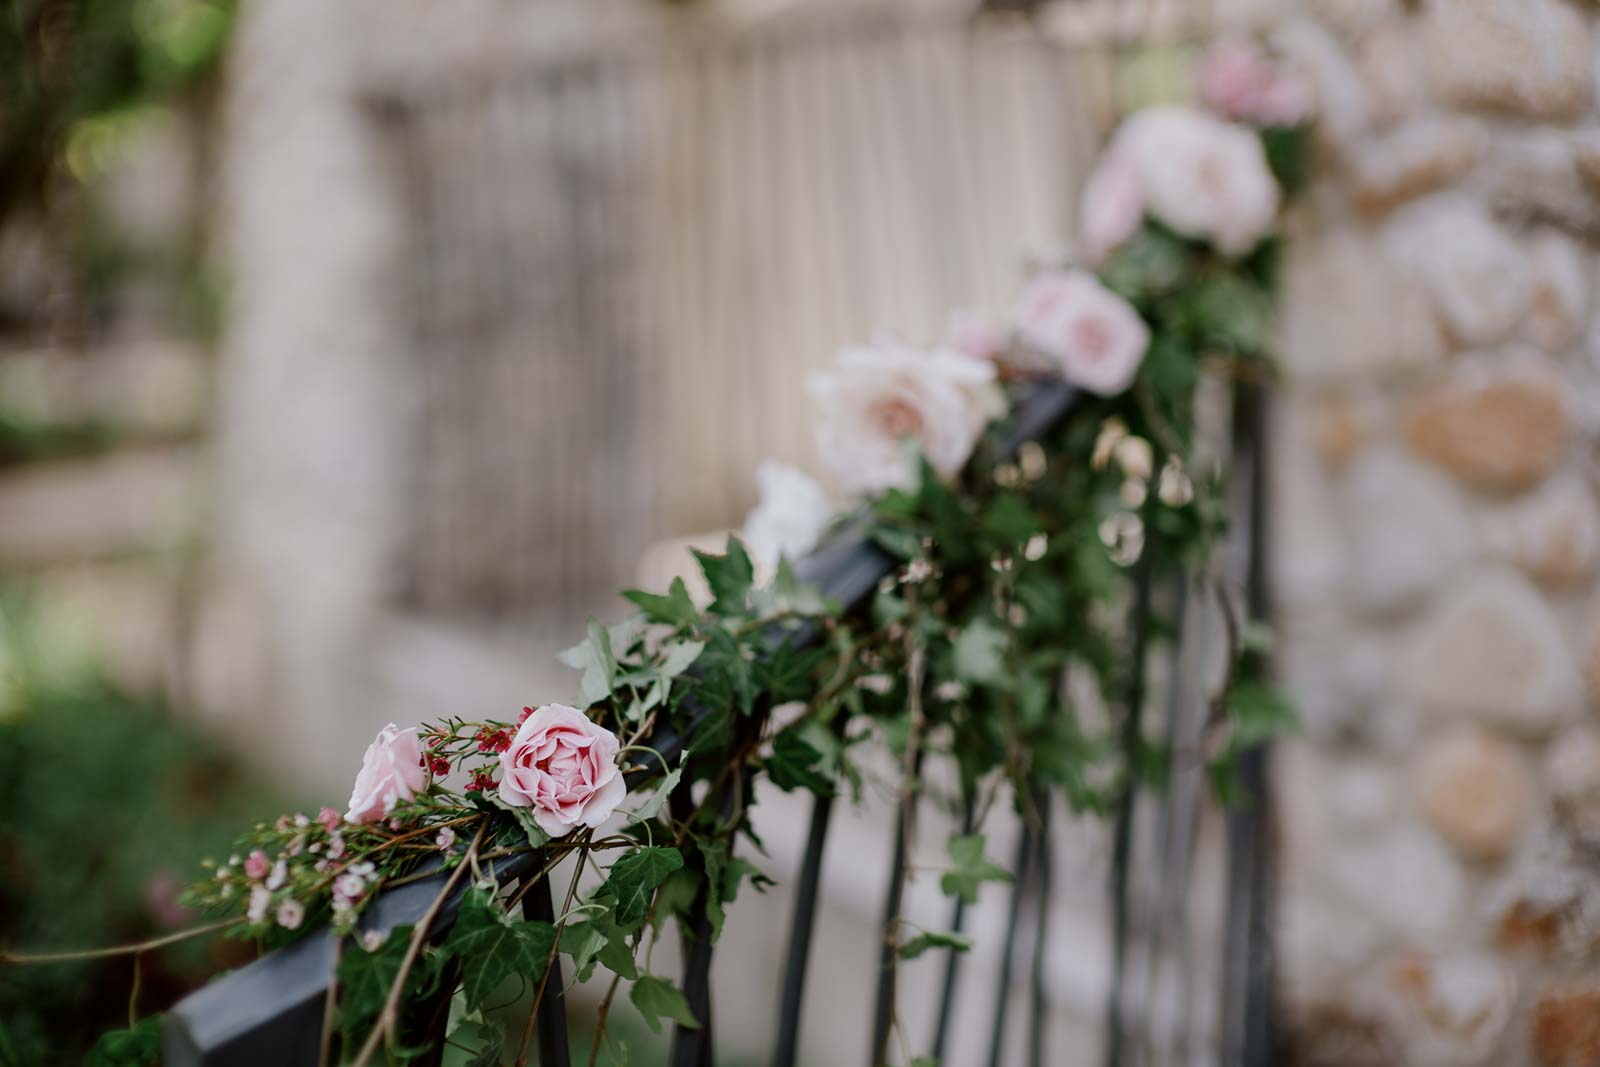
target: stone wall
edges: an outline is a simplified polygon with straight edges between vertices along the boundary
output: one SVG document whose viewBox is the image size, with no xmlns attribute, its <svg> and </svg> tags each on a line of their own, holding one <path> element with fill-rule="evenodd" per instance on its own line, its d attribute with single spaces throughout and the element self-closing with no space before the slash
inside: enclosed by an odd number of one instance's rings
<svg viewBox="0 0 1600 1067">
<path fill-rule="evenodd" d="M 1277 423 L 1278 576 L 1283 669 L 1303 708 L 1304 737 L 1284 747 L 1278 766 L 1284 819 L 1281 973 L 1303 1063 L 1600 1066 L 1600 735 L 1593 718 L 1600 695 L 1600 611 L 1595 579 L 1600 540 L 1595 441 L 1600 405 L 1600 323 L 1593 322 L 1594 238 L 1600 231 L 1600 125 L 1595 124 L 1595 9 L 1558 0 L 1312 0 L 1277 35 L 1284 52 L 1313 78 L 1322 102 L 1318 178 L 1296 223 L 1284 326 L 1289 380 Z"/>
</svg>

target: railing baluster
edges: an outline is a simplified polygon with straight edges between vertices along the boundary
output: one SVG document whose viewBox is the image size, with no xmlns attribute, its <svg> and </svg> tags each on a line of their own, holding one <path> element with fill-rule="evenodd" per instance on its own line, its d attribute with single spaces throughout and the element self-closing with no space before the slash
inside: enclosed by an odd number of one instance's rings
<svg viewBox="0 0 1600 1067">
<path fill-rule="evenodd" d="M 1041 789 L 1036 800 L 1035 807 L 1039 815 L 1039 834 L 1034 857 L 1033 896 L 1035 911 L 1035 922 L 1030 980 L 1030 999 L 1028 1061 L 1031 1067 L 1040 1067 L 1043 1062 L 1043 1034 L 1048 1008 L 1045 1000 L 1044 979 L 1051 884 L 1050 794 Z"/>
<path fill-rule="evenodd" d="M 945 954 L 945 967 L 931 1055 L 936 1062 L 942 1062 L 947 1042 L 960 961 L 963 954 L 953 949 L 946 949 Z M 959 934 L 964 930 L 966 907 L 964 898 L 957 894 L 952 905 L 950 928 L 952 932 Z M 975 814 L 973 799 L 969 796 L 964 803 L 962 823 L 962 834 L 973 833 Z"/>
<path fill-rule="evenodd" d="M 1131 866 L 1135 785 L 1131 770 L 1118 795 L 1110 888 L 1113 910 L 1113 967 L 1107 1013 L 1107 1067 L 1122 1067 L 1126 1024 L 1126 993 L 1131 908 L 1129 876 Z M 1154 531 L 1146 524 L 1143 552 L 1137 566 L 1134 602 L 1130 615 L 1130 670 L 1127 704 L 1122 724 L 1121 747 L 1124 754 L 1131 754 L 1139 742 L 1145 678 L 1145 653 L 1150 624 L 1152 586 L 1150 558 L 1154 548 Z"/>
<path fill-rule="evenodd" d="M 806 845 L 798 880 L 781 995 L 778 1030 L 772 1067 L 794 1067 L 799 1041 L 799 1021 L 814 925 L 823 854 L 833 801 L 833 795 L 815 797 Z"/>
<path fill-rule="evenodd" d="M 1031 876 L 1030 859 L 1034 851 L 1034 829 L 1031 822 L 1024 818 L 1018 839 L 1014 860 L 1015 879 L 1009 909 L 992 1025 L 988 1064 L 992 1067 L 999 1067 L 1003 1053 L 1005 1029 L 1022 903 Z"/>
<path fill-rule="evenodd" d="M 879 957 L 879 968 L 870 1063 L 875 1066 L 886 1063 L 888 1044 L 895 1013 L 896 957 L 896 925 L 901 909 L 905 881 L 904 874 L 908 862 L 907 845 L 914 825 L 917 795 L 913 792 L 903 798 L 897 813 L 890 875 L 880 931 L 882 939 Z M 921 752 L 916 755 L 915 766 L 920 769 Z"/>
<path fill-rule="evenodd" d="M 560 958 L 558 953 L 551 963 L 552 971 L 545 983 L 543 998 L 539 1001 L 536 1031 L 540 1067 L 569 1067 L 570 1059 L 567 1022 L 563 993 L 564 983 Z M 555 918 L 550 876 L 546 874 L 541 880 L 541 884 L 530 891 L 525 898 L 525 906 L 528 918 L 538 921 L 553 923 Z"/>
</svg>

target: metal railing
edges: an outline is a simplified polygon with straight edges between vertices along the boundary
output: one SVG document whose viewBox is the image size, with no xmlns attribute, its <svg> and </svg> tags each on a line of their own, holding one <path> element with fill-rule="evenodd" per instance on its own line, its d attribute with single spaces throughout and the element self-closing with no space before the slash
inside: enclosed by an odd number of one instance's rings
<svg viewBox="0 0 1600 1067">
<path fill-rule="evenodd" d="M 1171 934 L 1172 921 L 1193 922 L 1184 893 L 1169 897 L 1167 912 L 1140 910 L 1135 796 L 1131 784 L 1120 805 L 1111 880 L 1116 968 L 1110 995 L 1106 1039 L 1107 1066 L 1210 1063 L 1255 1067 L 1271 1063 L 1270 865 L 1264 753 L 1250 753 L 1243 769 L 1251 803 L 1226 815 L 1227 889 L 1223 941 L 1213 975 L 1186 974 L 1184 995 L 1212 996 L 1212 1021 L 1199 1034 L 1153 1035 L 1157 1013 L 1150 982 L 1141 987 L 1131 961 L 1141 956 L 1152 972 L 1159 963 L 1148 942 Z M 222 978 L 180 1002 L 164 1019 L 164 1058 L 169 1067 L 277 1067 L 318 1062 L 339 949 L 338 936 L 326 928 Z M 1047 816 L 1025 826 L 1017 845 L 988 1063 L 1002 1064 L 1008 1036 L 1006 1019 L 1024 914 L 1031 910 L 1033 921 L 1024 1054 L 1030 1066 L 1046 1062 L 1044 963 L 1052 864 L 1051 831 Z M 833 799 L 814 799 L 796 885 L 771 1064 L 792 1067 L 798 1061 L 803 994 L 815 926 Z M 1252 610 L 1266 609 L 1263 563 L 1265 476 L 1259 448 L 1261 401 L 1252 389 L 1242 391 L 1231 484 L 1236 527 L 1232 569 L 1247 585 Z M 859 611 L 895 564 L 857 526 L 796 565 L 797 576 L 836 598 L 850 611 Z M 712 946 L 703 898 L 685 924 L 682 988 L 701 1027 L 674 1030 L 670 1062 L 676 1067 L 711 1067 L 715 1044 L 710 983 Z M 1151 797 L 1162 809 L 1157 845 L 1170 845 L 1173 827 L 1187 825 L 1191 834 L 1181 849 L 1161 848 L 1156 876 L 1182 886 L 1194 853 L 1192 832 L 1201 796 L 1176 781 Z M 361 922 L 362 930 L 384 931 L 418 921 L 444 882 L 443 874 L 381 893 Z M 1017 410 L 1006 444 L 1013 452 L 1071 412 L 1075 393 L 1063 384 L 1040 386 Z M 541 1067 L 568 1065 L 566 1008 L 559 971 L 540 1004 L 537 1032 Z M 884 919 L 886 945 L 900 907 L 906 820 L 915 818 L 914 802 L 899 811 Z M 894 997 L 892 970 L 882 969 L 866 1063 L 883 1064 Z M 951 951 L 946 958 L 933 1048 L 937 1056 L 948 1046 L 960 957 Z M 500 860 L 494 871 L 503 885 L 518 882 L 542 870 L 545 856 L 537 851 Z M 1144 646 L 1151 619 L 1152 590 L 1138 577 L 1128 640 Z M 530 917 L 550 917 L 551 903 L 547 879 L 526 897 Z M 652 737 L 651 745 L 669 762 L 683 750 L 685 739 L 669 731 Z M 1135 731 L 1148 702 L 1138 680 L 1123 712 Z M 430 934 L 439 938 L 453 922 L 462 889 L 442 906 Z M 632 775 L 630 789 L 663 771 L 655 759 Z M 1167 734 L 1182 733 L 1176 699 L 1167 701 Z M 961 931 L 966 912 L 958 900 L 951 914 L 951 929 Z M 790 640 L 812 642 L 819 632 L 802 628 Z M 1048 813 L 1048 797 L 1040 797 L 1035 810 Z M 745 728 L 760 730 L 761 715 Z"/>
</svg>

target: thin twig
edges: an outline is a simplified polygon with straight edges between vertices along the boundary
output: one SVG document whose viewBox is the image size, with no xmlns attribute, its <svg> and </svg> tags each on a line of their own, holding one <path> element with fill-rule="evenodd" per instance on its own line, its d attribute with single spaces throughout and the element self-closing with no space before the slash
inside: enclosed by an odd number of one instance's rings
<svg viewBox="0 0 1600 1067">
<path fill-rule="evenodd" d="M 595 1030 L 587 1063 L 587 1067 L 595 1067 L 599 1051 L 604 1037 L 605 1027 L 608 1011 L 621 980 L 621 974 L 613 974 L 613 978 L 597 1008 Z"/>
<path fill-rule="evenodd" d="M 127 954 L 138 954 L 231 927 L 244 921 L 244 917 L 235 917 L 141 942 L 95 949 L 34 953 L 0 952 L 0 964 L 33 965 L 103 958 Z"/>
<path fill-rule="evenodd" d="M 335 1011 L 339 986 L 337 976 L 343 950 L 344 938 L 335 936 L 328 986 L 324 998 L 324 1010 L 319 1037 L 318 1067 L 326 1067 L 330 1064 Z"/>
<path fill-rule="evenodd" d="M 354 1062 L 352 1067 L 365 1067 L 386 1035 L 390 1034 L 398 1018 L 398 1009 L 406 980 L 439 911 L 461 877 L 470 867 L 470 863 L 464 862 L 457 866 L 414 929 L 405 955 L 374 1027 Z M 479 827 L 468 850 L 468 857 L 475 853 L 483 837 L 487 824 L 487 819 Z"/>
</svg>

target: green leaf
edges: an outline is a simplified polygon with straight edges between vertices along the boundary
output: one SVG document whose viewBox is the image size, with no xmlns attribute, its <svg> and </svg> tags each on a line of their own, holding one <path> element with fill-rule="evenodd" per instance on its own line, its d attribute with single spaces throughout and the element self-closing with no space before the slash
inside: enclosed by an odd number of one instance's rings
<svg viewBox="0 0 1600 1067">
<path fill-rule="evenodd" d="M 678 786 L 682 778 L 687 760 L 686 754 L 677 768 L 668 773 L 664 778 L 654 794 L 633 813 L 641 820 L 649 820 L 655 818 L 660 812 L 672 793 Z"/>
<path fill-rule="evenodd" d="M 769 778 L 774 785 L 783 790 L 806 789 L 820 796 L 833 795 L 833 783 L 816 770 L 822 759 L 822 753 L 802 737 L 799 727 L 792 727 L 777 735 L 773 743 L 772 752 L 766 763 Z"/>
<path fill-rule="evenodd" d="M 705 648 L 705 642 L 689 641 L 677 641 L 663 646 L 665 656 L 659 669 L 661 674 L 668 679 L 674 678 L 681 674 L 695 662 Z"/>
<path fill-rule="evenodd" d="M 668 847 L 640 847 L 626 854 L 613 864 L 600 891 L 616 902 L 617 923 L 624 928 L 633 928 L 645 917 L 653 892 L 670 874 L 683 866 L 683 858 L 677 849 Z"/>
<path fill-rule="evenodd" d="M 83 1061 L 85 1067 L 143 1067 L 159 1064 L 161 1049 L 161 1022 L 159 1014 L 140 1019 L 131 1029 L 119 1029 L 102 1034 Z"/>
<path fill-rule="evenodd" d="M 339 960 L 338 979 L 342 989 L 338 1007 L 341 1030 L 347 1034 L 359 1032 L 376 1018 L 397 976 L 408 950 L 413 928 L 408 925 L 393 927 L 376 950 L 369 952 L 359 944 L 348 944 Z M 424 950 L 415 960 L 406 980 L 405 994 L 408 999 L 423 996 L 436 982 L 443 957 Z"/>
<path fill-rule="evenodd" d="M 1271 738 L 1294 730 L 1298 722 L 1293 702 L 1283 690 L 1266 682 L 1254 679 L 1237 682 L 1229 693 L 1228 706 L 1232 732 L 1230 747 L 1236 749 L 1253 747 Z"/>
<path fill-rule="evenodd" d="M 584 922 L 565 926 L 561 936 L 561 950 L 572 958 L 577 982 L 587 982 L 591 977 L 596 963 L 606 966 L 612 972 L 630 980 L 637 976 L 632 949 L 628 942 L 626 933 L 617 925 L 612 914 L 607 912 L 595 916 Z"/>
<path fill-rule="evenodd" d="M 651 622 L 661 623 L 677 627 L 691 625 L 698 619 L 698 613 L 681 578 L 674 578 L 666 595 L 653 594 L 639 590 L 625 590 L 622 595 L 637 606 Z"/>
<path fill-rule="evenodd" d="M 741 614 L 744 610 L 754 577 L 753 565 L 743 545 L 737 538 L 730 536 L 727 541 L 725 555 L 718 555 L 694 551 L 714 598 L 709 610 L 718 614 Z"/>
<path fill-rule="evenodd" d="M 587 708 L 611 695 L 617 664 L 613 650 L 610 632 L 592 617 L 588 623 L 588 635 L 585 641 L 561 652 L 558 657 L 563 664 L 583 672 L 577 701 L 580 708 Z"/>
<path fill-rule="evenodd" d="M 808 699 L 817 688 L 812 679 L 813 673 L 829 658 L 829 650 L 825 648 L 799 649 L 784 641 L 766 657 L 753 664 L 756 683 L 772 706 Z"/>
<path fill-rule="evenodd" d="M 924 931 L 900 944 L 897 951 L 900 959 L 905 960 L 916 959 L 931 948 L 945 948 L 964 953 L 972 948 L 973 942 L 970 938 L 954 933 Z"/>
<path fill-rule="evenodd" d="M 941 877 L 941 890 L 948 895 L 960 895 L 968 904 L 976 904 L 980 884 L 987 881 L 1012 881 L 1011 874 L 984 856 L 985 837 L 981 834 L 951 836 L 946 847 L 953 867 Z"/>
<path fill-rule="evenodd" d="M 1009 638 L 1007 632 L 988 619 L 978 618 L 966 625 L 956 640 L 954 648 L 955 667 L 958 677 L 965 681 L 982 684 L 997 684 L 1006 681 L 1004 660 Z"/>
<path fill-rule="evenodd" d="M 469 1009 L 478 1008 L 509 975 L 517 974 L 536 982 L 542 975 L 556 936 L 556 928 L 548 922 L 515 919 L 498 906 L 488 891 L 472 886 L 464 897 L 454 926 L 445 942 L 446 951 L 460 959 L 464 998 Z"/>
<path fill-rule="evenodd" d="M 549 836 L 537 823 L 531 806 L 517 806 L 507 803 L 500 795 L 497 789 L 478 794 L 494 807 L 510 814 L 524 833 L 530 846 L 536 849 L 548 842 Z"/>
<path fill-rule="evenodd" d="M 873 527 L 871 534 L 872 541 L 892 556 L 901 561 L 908 561 L 916 557 L 921 548 L 922 536 L 919 532 L 895 525 L 880 524 Z"/>
<path fill-rule="evenodd" d="M 753 709 L 757 692 L 753 664 L 744 656 L 744 650 L 728 631 L 720 627 L 713 627 L 708 638 L 707 647 L 698 661 L 700 669 L 697 691 L 710 707 L 721 709 L 736 709 L 747 716 Z M 701 744 L 700 739 L 696 738 L 697 749 Z"/>
<path fill-rule="evenodd" d="M 645 974 L 634 983 L 629 998 L 643 1017 L 653 1033 L 661 1033 L 660 1019 L 667 1018 L 693 1030 L 701 1025 L 694 1016 L 684 995 L 669 981 L 661 977 Z"/>
</svg>

